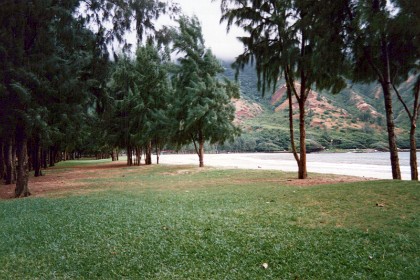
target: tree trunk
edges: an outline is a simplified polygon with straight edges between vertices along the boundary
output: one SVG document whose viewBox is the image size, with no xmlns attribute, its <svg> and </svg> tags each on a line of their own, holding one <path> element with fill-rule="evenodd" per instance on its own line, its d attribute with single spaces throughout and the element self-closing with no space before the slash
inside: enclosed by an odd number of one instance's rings
<svg viewBox="0 0 420 280">
<path fill-rule="evenodd" d="M 133 165 L 132 154 L 132 150 L 131 146 L 127 146 L 127 164 L 128 166 L 132 166 Z"/>
<path fill-rule="evenodd" d="M 13 142 L 12 138 L 9 138 L 6 143 L 4 153 L 6 171 L 5 182 L 5 184 L 14 184 L 15 182 L 15 168 L 14 151 Z"/>
<path fill-rule="evenodd" d="M 49 152 L 49 166 L 51 167 L 55 166 L 55 156 L 54 147 L 50 147 Z"/>
<path fill-rule="evenodd" d="M 289 103 L 289 126 L 290 140 L 292 152 L 296 161 L 299 167 L 299 155 L 298 155 L 295 143 L 294 137 L 294 133 L 293 114 L 293 103 L 291 91 L 290 87 L 287 84 L 287 91 Z"/>
<path fill-rule="evenodd" d="M 305 179 L 307 178 L 307 174 L 306 153 L 306 138 L 305 117 L 305 99 L 302 95 L 299 101 L 299 119 L 300 141 L 300 156 L 298 172 L 298 179 Z"/>
<path fill-rule="evenodd" d="M 411 180 L 418 181 L 418 174 L 417 155 L 416 138 L 415 134 L 416 130 L 416 124 L 414 123 L 411 124 L 410 135 L 410 160 L 411 176 Z"/>
<path fill-rule="evenodd" d="M 111 155 L 112 161 L 118 161 L 118 153 L 116 149 L 113 149 Z"/>
<path fill-rule="evenodd" d="M 299 63 L 300 73 L 300 81 L 301 83 L 300 88 L 300 92 L 298 100 L 299 108 L 299 120 L 300 142 L 300 158 L 298 172 L 298 179 L 307 179 L 306 154 L 306 140 L 305 117 L 305 104 L 310 91 L 307 91 L 307 78 L 304 64 L 301 62 Z M 305 42 L 306 38 L 304 30 L 302 30 L 302 37 L 300 50 L 302 61 L 305 56 L 306 49 L 305 46 Z"/>
<path fill-rule="evenodd" d="M 397 143 L 396 142 L 395 128 L 393 112 L 392 101 L 392 96 L 390 86 L 391 86 L 391 82 L 390 67 L 388 51 L 388 45 L 387 38 L 382 34 L 381 43 L 381 56 L 384 68 L 383 67 L 383 71 L 381 83 L 383 89 L 385 109 L 386 113 L 387 124 L 388 138 L 393 179 L 401 180 L 401 174 L 399 160 Z"/>
<path fill-rule="evenodd" d="M 48 154 L 47 150 L 46 150 L 43 148 L 41 148 L 41 157 L 42 157 L 41 162 L 41 166 L 44 170 L 45 169 L 48 167 L 47 161 L 48 163 L 47 157 L 48 159 Z"/>
<path fill-rule="evenodd" d="M 32 152 L 32 165 L 34 172 L 34 176 L 37 177 L 42 176 L 41 165 L 41 157 L 40 152 L 41 154 L 39 143 L 39 139 L 35 139 L 33 143 Z"/>
<path fill-rule="evenodd" d="M 401 174 L 399 160 L 397 143 L 396 142 L 395 128 L 393 112 L 392 103 L 392 97 L 389 84 L 382 83 L 382 86 L 384 95 L 384 99 L 386 115 L 387 125 L 388 139 L 390 154 L 391 165 L 392 171 L 392 175 L 393 179 L 401 180 Z"/>
<path fill-rule="evenodd" d="M 141 164 L 142 150 L 141 146 L 136 146 L 135 148 L 135 152 L 136 156 L 135 165 L 140 166 Z"/>
<path fill-rule="evenodd" d="M 17 198 L 22 196 L 26 197 L 32 194 L 29 192 L 28 183 L 29 174 L 28 165 L 27 140 L 26 134 L 22 130 L 18 128 L 16 139 L 16 147 L 18 160 L 17 173 L 17 178 L 15 192 L 15 197 Z"/>
<path fill-rule="evenodd" d="M 2 139 L 0 139 L 0 179 L 3 179 L 5 176 L 5 168 L 4 151 L 4 144 Z"/>
<path fill-rule="evenodd" d="M 17 161 L 17 154 L 16 145 L 13 141 L 12 156 L 12 182 L 15 183 L 17 179 L 17 169 L 16 165 Z"/>
<path fill-rule="evenodd" d="M 198 154 L 199 158 L 199 167 L 204 167 L 204 139 L 203 135 L 201 131 L 199 131 L 199 136 L 198 140 L 199 144 L 199 150 Z"/>
<path fill-rule="evenodd" d="M 146 148 L 145 163 L 147 165 L 151 165 L 152 163 L 152 145 L 150 140 L 147 144 Z"/>
<path fill-rule="evenodd" d="M 159 142 L 157 138 L 156 137 L 155 143 L 156 159 L 156 163 L 159 164 L 160 152 L 161 149 L 159 147 Z"/>
<path fill-rule="evenodd" d="M 33 170 L 33 148 L 34 144 L 32 140 L 30 139 L 28 139 L 27 144 L 28 161 L 28 168 L 29 172 Z"/>
</svg>

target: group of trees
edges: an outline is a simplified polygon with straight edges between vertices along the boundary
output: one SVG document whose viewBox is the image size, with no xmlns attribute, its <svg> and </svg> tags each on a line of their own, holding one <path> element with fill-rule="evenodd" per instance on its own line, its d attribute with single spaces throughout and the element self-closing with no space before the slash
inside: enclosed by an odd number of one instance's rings
<svg viewBox="0 0 420 280">
<path fill-rule="evenodd" d="M 151 163 L 152 147 L 158 153 L 166 143 L 177 148 L 192 142 L 199 157 L 199 164 L 203 166 L 204 143 L 221 143 L 239 134 L 239 129 L 233 125 L 234 111 L 230 99 L 239 97 L 239 87 L 221 76 L 223 68 L 209 49 L 205 47 L 198 19 L 178 16 L 179 7 L 168 0 L 71 0 L 67 1 L 47 0 L 26 1 L 22 0 L 5 0 L 0 3 L 0 176 L 7 184 L 16 182 L 15 197 L 31 195 L 28 186 L 28 169 L 34 169 L 36 177 L 42 174 L 40 170 L 75 152 L 98 152 L 115 154 L 118 149 L 125 149 L 128 154 L 128 164 L 139 164 L 142 154 L 146 155 L 145 163 Z M 249 62 L 255 62 L 260 87 L 263 92 L 276 87 L 276 83 L 281 76 L 286 80 L 289 103 L 289 118 L 291 147 L 299 168 L 299 178 L 307 178 L 306 151 L 305 109 L 309 91 L 314 88 L 337 92 L 345 86 L 345 78 L 364 82 L 379 81 L 382 87 L 386 112 L 389 144 L 394 179 L 401 179 L 395 135 L 392 95 L 395 91 L 410 119 L 412 178 L 417 179 L 415 130 L 419 111 L 419 38 L 419 7 L 411 0 L 333 0 L 321 1 L 299 0 L 221 0 L 222 20 L 242 27 L 249 35 L 240 38 L 245 47 L 244 53 L 237 58 L 235 65 L 238 70 Z M 165 12 L 178 17 L 178 28 L 155 29 L 154 20 Z M 398 92 L 398 85 L 410 75 L 414 75 L 417 80 L 413 89 L 413 97 L 406 101 Z M 295 145 L 292 99 L 299 103 L 299 143 Z M 136 32 L 138 49 L 132 56 L 124 35 L 133 28 Z M 171 53 L 177 53 L 178 63 L 171 63 Z"/>
<path fill-rule="evenodd" d="M 101 128 L 103 132 L 103 136 L 102 140 L 106 147 L 114 149 L 118 147 L 123 148 L 127 151 L 127 161 L 128 165 L 139 165 L 144 150 L 146 164 L 151 164 L 152 141 L 156 148 L 157 155 L 159 155 L 159 150 L 166 141 L 166 131 L 168 102 L 170 97 L 170 92 L 167 68 L 169 62 L 165 54 L 160 52 L 156 46 L 150 42 L 138 48 L 134 59 L 127 57 L 123 57 L 116 63 L 115 68 L 111 75 L 109 86 L 109 100 L 103 114 L 103 122 Z M 135 156 L 134 161 L 132 156 L 134 152 Z"/>
<path fill-rule="evenodd" d="M 40 165 L 46 166 L 47 159 L 52 166 L 56 160 L 58 152 L 63 151 L 70 145 L 81 126 L 84 112 L 83 108 L 87 103 L 90 89 L 88 81 L 96 78 L 95 65 L 104 59 L 103 54 L 97 50 L 97 38 L 94 33 L 87 29 L 73 15 L 78 7 L 76 1 L 69 1 L 59 5 L 53 1 L 5 1 L 1 3 L 0 22 L 0 59 L 1 63 L 0 74 L 0 144 L 3 161 L 0 165 L 0 177 L 5 177 L 7 183 L 13 183 L 16 177 L 16 196 L 26 196 L 30 194 L 27 187 L 28 177 L 28 155 L 30 154 L 33 167 L 36 175 L 40 175 Z"/>
<path fill-rule="evenodd" d="M 235 113 L 230 99 L 238 96 L 238 87 L 232 83 L 224 81 L 218 76 L 223 70 L 216 58 L 205 48 L 198 20 L 180 16 L 178 28 L 156 30 L 152 21 L 168 11 L 173 16 L 179 12 L 178 7 L 169 1 L 149 0 L 122 1 L 90 0 L 57 1 L 53 0 L 19 1 L 6 0 L 0 4 L 0 177 L 8 184 L 16 183 L 15 197 L 31 195 L 28 186 L 29 169 L 35 170 L 35 176 L 43 175 L 40 170 L 74 154 L 99 152 L 115 155 L 118 149 L 126 149 L 128 156 L 128 164 L 139 164 L 142 153 L 146 153 L 146 163 L 151 163 L 152 145 L 156 148 L 157 155 L 166 142 L 175 146 L 185 144 L 188 140 L 197 141 L 200 166 L 203 166 L 203 141 L 222 142 L 236 134 L 238 129 L 231 124 Z M 138 47 L 134 56 L 130 54 L 130 45 L 125 41 L 124 33 L 136 29 Z M 170 63 L 170 54 L 173 50 L 182 55 L 178 63 Z M 118 45 L 120 49 L 118 55 L 114 49 Z M 133 152 L 136 156 L 133 162 Z"/>
<path fill-rule="evenodd" d="M 232 138 L 239 133 L 239 128 L 233 124 L 235 113 L 231 98 L 239 98 L 239 89 L 236 84 L 220 76 L 224 71 L 223 67 L 210 50 L 205 47 L 200 25 L 197 18 L 190 18 L 182 16 L 177 20 L 179 27 L 168 30 L 166 36 L 171 48 L 159 46 L 156 42 L 148 41 L 145 45 L 138 48 L 134 59 L 127 57 L 120 58 L 112 72 L 109 87 L 110 92 L 108 104 L 103 113 L 103 121 L 101 130 L 104 132 L 102 140 L 106 147 L 117 147 L 124 148 L 127 152 L 128 165 L 140 165 L 141 155 L 145 154 L 145 164 L 151 164 L 152 149 L 156 154 L 158 164 L 160 152 L 166 144 L 178 149 L 189 143 L 193 143 L 199 159 L 199 166 L 204 167 L 204 143 L 221 143 Z M 170 59 L 171 51 L 180 56 L 177 63 L 172 63 Z M 131 159 L 134 152 L 135 160 Z"/>
<path fill-rule="evenodd" d="M 237 58 L 234 64 L 239 72 L 249 61 L 255 64 L 259 80 L 258 85 L 265 91 L 276 87 L 276 83 L 281 76 L 286 81 L 289 104 L 289 119 L 291 147 L 298 165 L 298 177 L 302 179 L 307 178 L 306 161 L 306 139 L 305 118 L 307 97 L 311 89 L 326 89 L 335 93 L 345 86 L 345 77 L 360 82 L 378 81 L 382 86 L 387 123 L 389 147 L 393 178 L 401 179 L 396 139 L 392 99 L 392 89 L 396 92 L 409 116 L 411 124 L 410 143 L 410 157 L 412 180 L 418 180 L 416 152 L 415 131 L 419 108 L 419 67 L 420 45 L 419 41 L 420 13 L 418 6 L 411 1 L 401 0 L 390 1 L 384 0 L 340 0 L 322 1 L 300 0 L 221 0 L 222 20 L 228 22 L 228 29 L 234 24 L 244 29 L 248 35 L 240 38 L 245 48 L 244 53 Z M 397 90 L 397 85 L 406 79 L 413 74 L 417 80 L 413 89 L 413 98 L 404 101 Z M 293 111 L 292 102 L 295 98 L 299 105 L 299 155 L 294 142 Z"/>
</svg>

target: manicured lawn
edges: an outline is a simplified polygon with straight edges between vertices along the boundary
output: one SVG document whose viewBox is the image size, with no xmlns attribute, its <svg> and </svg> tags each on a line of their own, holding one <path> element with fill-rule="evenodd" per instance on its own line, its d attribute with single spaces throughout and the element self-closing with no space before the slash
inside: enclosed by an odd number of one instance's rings
<svg viewBox="0 0 420 280">
<path fill-rule="evenodd" d="M 290 185 L 290 179 L 296 175 L 273 171 L 225 170 L 178 166 L 142 166 L 106 171 L 108 176 L 78 180 L 85 185 L 84 192 L 58 192 L 42 197 L 14 200 L 0 200 L 0 279 L 420 279 L 420 184 L 408 182 L 380 181 L 301 187 Z M 264 263 L 268 264 L 267 270 L 260 267 Z M 58 168 L 50 176 L 59 174 Z"/>
</svg>

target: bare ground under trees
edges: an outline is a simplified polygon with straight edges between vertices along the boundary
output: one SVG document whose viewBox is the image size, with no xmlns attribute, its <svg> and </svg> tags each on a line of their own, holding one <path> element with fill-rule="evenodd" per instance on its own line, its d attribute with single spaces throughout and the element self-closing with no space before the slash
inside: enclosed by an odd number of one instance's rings
<svg viewBox="0 0 420 280">
<path fill-rule="evenodd" d="M 83 165 L 71 167 L 62 167 L 58 166 L 46 170 L 46 176 L 36 177 L 30 176 L 29 182 L 29 186 L 31 193 L 31 197 L 60 196 L 67 194 L 83 194 L 98 191 L 97 184 L 93 179 L 99 178 L 104 179 L 109 178 L 112 182 L 104 184 L 104 187 L 112 187 L 111 185 L 122 187 L 123 182 L 115 181 L 115 178 L 124 177 L 137 172 L 146 168 L 153 168 L 153 166 L 141 166 L 127 167 L 125 160 L 117 162 L 112 162 L 95 165 Z M 336 175 L 327 175 L 310 177 L 306 180 L 295 179 L 295 173 L 286 178 L 282 177 L 277 180 L 269 179 L 274 184 L 303 187 L 307 187 L 324 184 L 336 184 L 350 182 L 354 182 L 372 180 L 366 178 Z M 15 185 L 2 185 L 0 187 L 0 199 L 10 199 L 14 198 Z M 211 167 L 202 170 L 191 166 L 187 173 L 194 172 L 204 172 L 209 169 L 215 169 Z M 262 175 L 261 179 L 255 181 L 264 182 L 268 181 Z M 171 190 L 171 185 L 166 187 Z M 167 175 L 162 172 L 162 176 Z M 235 182 L 240 184 L 241 182 Z"/>
</svg>

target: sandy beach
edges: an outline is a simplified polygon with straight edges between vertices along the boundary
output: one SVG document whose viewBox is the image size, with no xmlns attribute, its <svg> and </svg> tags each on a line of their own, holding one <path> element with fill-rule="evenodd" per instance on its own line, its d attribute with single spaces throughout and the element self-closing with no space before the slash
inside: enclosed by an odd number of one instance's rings
<svg viewBox="0 0 420 280">
<path fill-rule="evenodd" d="M 307 165 L 309 174 L 312 172 L 316 173 L 346 175 L 379 179 L 392 179 L 391 170 L 389 163 L 389 155 L 386 153 L 363 153 L 359 154 L 355 153 L 322 153 L 320 154 L 308 154 L 308 161 Z M 229 168 L 254 169 L 278 170 L 294 172 L 297 172 L 297 165 L 291 153 L 280 153 L 276 154 L 268 153 L 232 153 L 228 154 L 205 154 L 204 159 L 205 166 Z M 198 156 L 195 154 L 162 154 L 160 160 L 161 164 L 178 164 L 182 165 L 187 164 L 198 165 Z M 403 175 L 403 179 L 410 180 L 410 169 L 407 161 L 405 155 L 401 155 L 401 170 Z"/>
</svg>

